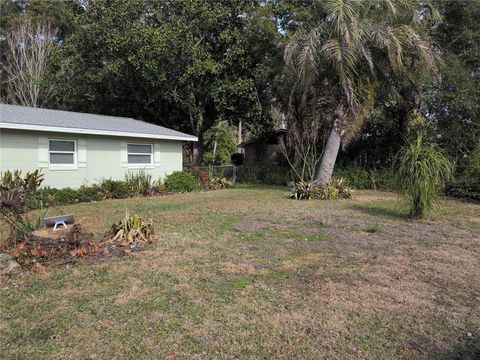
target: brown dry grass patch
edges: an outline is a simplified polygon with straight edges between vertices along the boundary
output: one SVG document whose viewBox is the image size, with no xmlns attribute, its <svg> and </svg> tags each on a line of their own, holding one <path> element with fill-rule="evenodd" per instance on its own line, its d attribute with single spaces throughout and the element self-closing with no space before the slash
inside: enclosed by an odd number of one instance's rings
<svg viewBox="0 0 480 360">
<path fill-rule="evenodd" d="M 448 200 L 436 219 L 424 222 L 413 222 L 403 217 L 394 193 L 359 191 L 348 201 L 302 202 L 285 199 L 283 188 L 241 187 L 231 190 L 157 198 L 117 200 L 59 208 L 52 212 L 73 212 L 77 218 L 88 217 L 83 223 L 87 231 L 101 232 L 128 210 L 153 219 L 161 240 L 139 253 L 124 259 L 92 264 L 82 260 L 72 266 L 50 270 L 43 274 L 28 273 L 0 279 L 0 353 L 6 358 L 79 359 L 95 355 L 100 359 L 125 358 L 163 358 L 172 351 L 180 358 L 225 358 L 438 359 L 477 359 L 480 349 L 480 229 L 473 225 L 480 212 L 480 205 Z M 367 233 L 363 231 L 373 226 L 380 228 L 379 232 Z"/>
</svg>

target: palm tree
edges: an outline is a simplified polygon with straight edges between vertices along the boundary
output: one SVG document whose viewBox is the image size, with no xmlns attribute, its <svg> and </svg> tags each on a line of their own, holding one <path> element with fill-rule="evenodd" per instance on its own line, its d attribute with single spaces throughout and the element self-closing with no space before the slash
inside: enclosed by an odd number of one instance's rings
<svg viewBox="0 0 480 360">
<path fill-rule="evenodd" d="M 438 13 L 427 1 L 413 0 L 323 0 L 322 5 L 323 14 L 314 29 L 308 30 L 300 29 L 292 36 L 285 50 L 285 61 L 300 70 L 315 67 L 317 76 L 333 79 L 339 90 L 339 99 L 334 113 L 332 127 L 316 178 L 316 183 L 323 186 L 330 180 L 340 147 L 350 140 L 353 133 L 361 128 L 362 123 L 368 118 L 369 110 L 373 105 L 373 89 L 383 88 L 400 98 L 397 84 L 407 82 L 415 85 L 415 79 L 422 74 L 435 73 L 439 59 L 437 52 L 426 34 L 425 27 L 431 24 L 432 19 L 439 19 Z M 304 72 L 304 77 L 310 72 Z"/>
</svg>

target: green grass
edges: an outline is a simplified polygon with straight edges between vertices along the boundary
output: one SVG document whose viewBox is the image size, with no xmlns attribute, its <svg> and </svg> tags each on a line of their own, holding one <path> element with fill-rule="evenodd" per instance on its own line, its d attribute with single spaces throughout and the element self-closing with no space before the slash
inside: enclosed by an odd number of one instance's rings
<svg viewBox="0 0 480 360">
<path fill-rule="evenodd" d="M 160 240 L 132 256 L 93 264 L 83 259 L 71 266 L 49 269 L 44 273 L 25 272 L 16 276 L 0 278 L 0 359 L 84 359 L 96 354 L 98 359 L 129 358 L 163 358 L 171 351 L 179 358 L 356 358 L 369 359 L 454 358 L 459 354 L 475 354 L 480 321 L 479 294 L 480 229 L 477 225 L 480 205 L 446 200 L 445 209 L 434 222 L 413 222 L 405 217 L 393 194 L 384 192 L 356 191 L 352 200 L 299 202 L 285 198 L 285 187 L 240 186 L 234 189 L 151 198 L 136 198 L 60 207 L 50 210 L 50 214 L 73 213 L 86 229 L 100 235 L 114 222 L 124 217 L 125 211 L 136 212 L 143 218 L 153 218 Z"/>
<path fill-rule="evenodd" d="M 364 232 L 372 234 L 379 232 L 381 229 L 379 225 L 377 224 L 375 224 L 363 229 Z"/>
</svg>

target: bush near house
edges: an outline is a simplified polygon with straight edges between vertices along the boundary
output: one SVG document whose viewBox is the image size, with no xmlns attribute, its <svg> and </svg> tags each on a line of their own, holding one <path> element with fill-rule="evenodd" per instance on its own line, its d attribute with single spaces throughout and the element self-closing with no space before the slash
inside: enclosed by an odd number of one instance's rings
<svg viewBox="0 0 480 360">
<path fill-rule="evenodd" d="M 102 181 L 100 186 L 102 195 L 104 199 L 120 199 L 129 197 L 135 194 L 130 188 L 128 183 L 124 181 L 116 181 L 109 179 Z"/>
<path fill-rule="evenodd" d="M 153 181 L 151 175 L 141 172 L 137 174 L 125 174 L 125 181 L 118 181 L 110 179 L 104 179 L 101 183 L 88 186 L 84 185 L 77 189 L 69 188 L 64 188 L 60 189 L 48 187 L 41 188 L 30 192 L 25 201 L 26 207 L 31 210 L 55 206 L 104 200 L 105 199 L 121 199 L 136 196 L 149 196 L 169 192 L 188 192 L 196 190 L 202 190 L 207 191 L 220 189 L 230 187 L 233 185 L 231 181 L 220 177 L 212 177 L 205 171 L 190 172 L 182 172 L 173 173 L 166 178 L 163 184 L 160 178 L 158 181 Z"/>
<path fill-rule="evenodd" d="M 179 193 L 186 192 L 190 192 L 196 189 L 199 185 L 197 179 L 190 173 L 182 171 L 176 171 L 169 175 L 165 179 L 165 185 L 168 190 L 174 192 Z"/>
</svg>

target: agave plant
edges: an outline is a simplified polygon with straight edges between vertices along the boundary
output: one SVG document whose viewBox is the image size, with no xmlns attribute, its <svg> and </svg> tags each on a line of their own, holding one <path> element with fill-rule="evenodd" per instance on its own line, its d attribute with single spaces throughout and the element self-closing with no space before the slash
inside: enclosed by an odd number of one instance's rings
<svg viewBox="0 0 480 360">
<path fill-rule="evenodd" d="M 316 199 L 320 198 L 320 188 L 312 182 L 300 181 L 293 186 L 291 190 L 288 194 L 289 197 L 298 200 L 307 200 Z"/>
<path fill-rule="evenodd" d="M 127 211 L 124 219 L 117 224 L 113 224 L 110 232 L 113 241 L 121 245 L 128 246 L 135 246 L 141 243 L 147 243 L 153 241 L 154 231 L 153 220 L 144 221 L 136 214 L 130 215 L 128 211 Z"/>
<path fill-rule="evenodd" d="M 308 182 L 302 181 L 298 182 L 293 186 L 291 190 L 287 195 L 291 198 L 299 200 L 322 199 L 322 200 L 337 199 L 346 199 L 351 198 L 351 191 L 345 178 L 340 178 L 338 179 L 332 179 L 323 187 L 313 182 Z"/>
<path fill-rule="evenodd" d="M 351 189 L 348 186 L 348 181 L 344 178 L 334 178 L 329 181 L 322 189 L 321 187 L 320 198 L 326 200 L 330 199 L 348 199 L 352 197 Z"/>
</svg>

